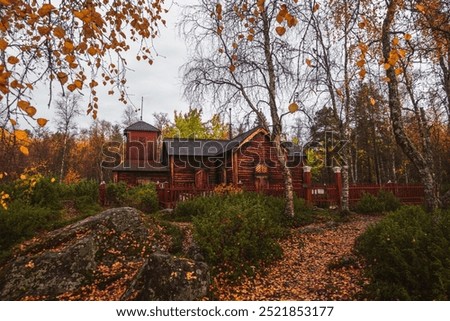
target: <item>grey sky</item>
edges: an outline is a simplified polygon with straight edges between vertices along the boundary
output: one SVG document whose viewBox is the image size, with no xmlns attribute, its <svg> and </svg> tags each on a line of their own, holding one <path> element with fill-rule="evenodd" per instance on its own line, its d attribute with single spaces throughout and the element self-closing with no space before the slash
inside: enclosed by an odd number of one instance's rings
<svg viewBox="0 0 450 321">
<path fill-rule="evenodd" d="M 157 112 L 166 112 L 172 119 L 174 110 L 185 110 L 189 107 L 182 97 L 181 78 L 179 72 L 180 66 L 186 62 L 187 53 L 184 40 L 179 37 L 175 26 L 181 9 L 174 4 L 165 18 L 167 22 L 167 28 L 161 27 L 159 38 L 155 39 L 154 44 L 156 50 L 152 67 L 144 61 L 138 62 L 135 58 L 137 51 L 132 49 L 128 52 L 128 66 L 132 71 L 127 72 L 128 93 L 132 104 L 138 108 L 141 104 L 141 97 L 144 97 L 144 112 L 143 119 L 149 122 L 153 121 L 152 113 Z M 107 94 L 109 87 L 104 90 L 98 90 L 100 100 L 98 118 L 115 123 L 120 123 L 125 105 L 119 101 L 117 96 L 111 96 Z M 55 129 L 52 121 L 54 113 L 54 106 L 48 107 L 48 94 L 41 95 L 43 91 L 37 91 L 33 93 L 34 102 L 38 108 L 38 114 L 35 116 L 50 119 L 48 126 L 53 130 Z M 78 119 L 79 128 L 87 128 L 92 120 L 92 116 L 83 116 Z M 82 101 L 83 112 L 87 110 L 88 97 Z M 83 94 L 88 94 L 88 90 L 84 90 Z M 53 101 L 58 94 L 54 94 Z"/>
</svg>

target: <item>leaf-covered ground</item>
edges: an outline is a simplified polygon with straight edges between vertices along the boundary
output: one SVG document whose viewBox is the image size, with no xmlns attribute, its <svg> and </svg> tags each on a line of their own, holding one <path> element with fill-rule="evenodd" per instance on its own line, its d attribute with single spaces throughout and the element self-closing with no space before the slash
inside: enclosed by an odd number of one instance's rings
<svg viewBox="0 0 450 321">
<path fill-rule="evenodd" d="M 252 300 L 256 301 L 269 300 L 293 300 L 297 301 L 314 300 L 355 300 L 361 289 L 362 284 L 366 281 L 362 275 L 362 265 L 352 253 L 355 239 L 366 229 L 368 225 L 379 220 L 379 217 L 356 215 L 349 222 L 337 224 L 333 223 L 320 223 L 293 230 L 290 236 L 281 242 L 284 254 L 283 258 L 277 261 L 251 277 L 244 278 L 237 283 L 233 283 L 219 275 L 214 280 L 213 289 L 216 300 Z"/>
</svg>

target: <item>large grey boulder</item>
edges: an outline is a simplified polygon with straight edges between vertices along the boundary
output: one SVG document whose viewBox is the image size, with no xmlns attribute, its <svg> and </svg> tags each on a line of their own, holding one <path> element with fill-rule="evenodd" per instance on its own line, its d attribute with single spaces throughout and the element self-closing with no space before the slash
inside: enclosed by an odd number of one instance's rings
<svg viewBox="0 0 450 321">
<path fill-rule="evenodd" d="M 191 301 L 205 296 L 208 291 L 210 277 L 207 265 L 202 262 L 197 262 L 184 258 L 177 258 L 165 253 L 153 253 L 148 259 L 144 265 L 139 276 L 122 298 L 124 300 L 130 300 L 175 301 Z"/>
<path fill-rule="evenodd" d="M 108 210 L 97 215 L 55 231 L 43 237 L 24 244 L 14 257 L 0 269 L 0 300 L 112 300 L 131 299 L 154 300 L 194 300 L 206 295 L 209 279 L 208 267 L 204 264 L 185 259 L 177 259 L 168 254 L 153 254 L 165 250 L 160 227 L 145 220 L 143 214 L 132 208 L 118 208 Z M 179 275 L 190 279 L 174 282 L 173 275 Z M 168 283 L 172 286 L 167 291 L 163 290 Z M 155 261 L 155 255 L 161 259 Z"/>
</svg>

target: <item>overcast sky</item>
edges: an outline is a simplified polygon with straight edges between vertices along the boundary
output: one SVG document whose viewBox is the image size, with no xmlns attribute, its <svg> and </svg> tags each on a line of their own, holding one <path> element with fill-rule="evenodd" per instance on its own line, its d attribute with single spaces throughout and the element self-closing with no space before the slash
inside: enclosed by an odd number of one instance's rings
<svg viewBox="0 0 450 321">
<path fill-rule="evenodd" d="M 152 113 L 157 112 L 166 112 L 172 120 L 174 110 L 188 110 L 188 104 L 182 97 L 182 89 L 179 68 L 186 62 L 187 52 L 184 40 L 179 37 L 175 26 L 180 14 L 180 8 L 176 5 L 172 5 L 168 14 L 164 17 L 167 22 L 167 28 L 161 26 L 160 37 L 156 39 L 154 43 L 157 54 L 153 57 L 154 62 L 152 66 L 145 62 L 138 62 L 135 58 L 137 51 L 129 50 L 128 66 L 132 71 L 127 72 L 128 93 L 132 104 L 140 108 L 142 96 L 144 100 L 143 117 L 144 121 L 153 122 Z M 118 96 L 108 96 L 106 89 L 103 94 L 99 89 L 99 106 L 98 118 L 115 123 L 120 123 L 125 105 L 118 101 Z M 37 117 L 43 117 L 51 120 L 47 125 L 50 129 L 55 130 L 53 119 L 54 105 L 48 108 L 48 94 L 42 94 L 42 90 L 32 93 L 38 112 Z M 77 120 L 79 128 L 87 128 L 92 121 L 92 116 L 82 116 Z M 82 101 L 83 113 L 87 110 L 88 97 Z M 88 95 L 88 89 L 83 92 Z M 53 101 L 58 96 L 54 94 Z"/>
</svg>

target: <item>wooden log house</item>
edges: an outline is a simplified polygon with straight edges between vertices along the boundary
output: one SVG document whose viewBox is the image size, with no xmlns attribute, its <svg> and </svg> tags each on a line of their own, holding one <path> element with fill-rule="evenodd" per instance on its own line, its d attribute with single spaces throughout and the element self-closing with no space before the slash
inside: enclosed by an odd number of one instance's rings
<svg viewBox="0 0 450 321">
<path fill-rule="evenodd" d="M 170 188 L 183 187 L 203 189 L 210 189 L 219 184 L 233 184 L 248 190 L 269 190 L 275 188 L 283 188 L 283 174 L 277 158 L 275 148 L 270 139 L 270 135 L 263 127 L 257 127 L 229 140 L 211 140 L 174 138 L 162 139 L 160 130 L 143 121 L 138 121 L 125 129 L 124 133 L 126 141 L 124 156 L 121 164 L 113 169 L 114 182 L 123 181 L 130 185 L 141 184 L 151 182 L 158 182 L 160 186 Z M 303 187 L 302 179 L 303 175 L 302 164 L 303 156 L 299 148 L 290 144 L 285 144 L 285 149 L 289 160 L 294 186 L 297 191 Z"/>
</svg>

